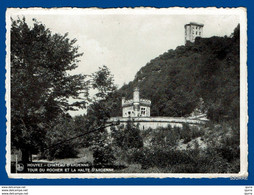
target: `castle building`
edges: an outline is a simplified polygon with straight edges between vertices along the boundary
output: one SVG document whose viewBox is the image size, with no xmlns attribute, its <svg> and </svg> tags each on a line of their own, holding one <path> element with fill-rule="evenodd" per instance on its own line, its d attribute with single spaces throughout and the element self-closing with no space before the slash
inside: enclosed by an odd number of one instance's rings
<svg viewBox="0 0 254 195">
<path fill-rule="evenodd" d="M 151 101 L 146 99 L 140 99 L 139 89 L 137 88 L 135 88 L 133 94 L 133 99 L 129 100 L 125 100 L 124 96 L 122 99 L 122 117 L 150 117 L 150 111 Z"/>
<path fill-rule="evenodd" d="M 183 27 L 185 27 L 185 43 L 189 42 L 188 41 L 193 43 L 194 42 L 196 37 L 203 37 L 203 29 L 204 25 L 202 24 L 200 24 L 192 22 L 188 24 L 187 24 Z"/>
<path fill-rule="evenodd" d="M 122 99 L 122 117 L 118 116 L 119 117 L 112 117 L 105 123 L 109 124 L 113 124 L 117 122 L 119 124 L 114 127 L 119 128 L 123 125 L 123 126 L 127 126 L 128 121 L 132 121 L 134 125 L 136 125 L 141 129 L 139 130 L 156 129 L 160 127 L 166 128 L 167 126 L 183 128 L 183 124 L 188 124 L 191 126 L 195 126 L 199 127 L 199 126 L 204 124 L 208 121 L 207 120 L 206 118 L 192 117 L 167 117 L 163 116 L 163 117 L 159 116 L 151 117 L 150 114 L 151 101 L 146 99 L 140 99 L 139 89 L 135 87 L 133 94 L 133 99 L 127 100 L 125 100 L 124 96 Z M 107 129 L 108 132 L 111 132 L 110 126 L 108 126 Z"/>
</svg>

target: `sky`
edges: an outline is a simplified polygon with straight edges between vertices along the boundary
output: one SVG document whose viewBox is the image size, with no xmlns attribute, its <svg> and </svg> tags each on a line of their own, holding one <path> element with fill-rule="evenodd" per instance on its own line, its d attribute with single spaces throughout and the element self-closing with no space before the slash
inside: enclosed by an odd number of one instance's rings
<svg viewBox="0 0 254 195">
<path fill-rule="evenodd" d="M 178 11 L 175 10 L 145 9 L 104 10 L 100 9 L 92 10 L 87 9 L 47 10 L 46 9 L 32 10 L 20 9 L 12 12 L 11 16 L 15 18 L 25 16 L 27 23 L 32 25 L 32 18 L 35 18 L 42 23 L 54 33 L 64 34 L 67 32 L 70 39 L 77 39 L 77 44 L 79 47 L 79 51 L 84 53 L 80 60 L 78 67 L 73 73 L 77 73 L 90 74 L 98 70 L 99 66 L 106 65 L 114 76 L 115 82 L 118 87 L 133 80 L 137 71 L 151 60 L 157 57 L 170 49 L 175 49 L 177 46 L 184 45 L 184 25 L 193 22 L 204 24 L 203 37 L 220 36 L 229 36 L 240 21 L 239 15 L 231 11 L 224 9 L 210 11 L 203 9 L 203 11 L 193 9 L 193 10 L 182 9 Z"/>
</svg>

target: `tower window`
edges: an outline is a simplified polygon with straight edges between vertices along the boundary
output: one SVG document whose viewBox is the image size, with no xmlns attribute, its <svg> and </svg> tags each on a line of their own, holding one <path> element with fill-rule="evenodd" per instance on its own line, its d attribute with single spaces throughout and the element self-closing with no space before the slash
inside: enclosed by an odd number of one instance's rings
<svg viewBox="0 0 254 195">
<path fill-rule="evenodd" d="M 146 108 L 141 108 L 141 115 L 144 116 L 146 115 Z"/>
</svg>

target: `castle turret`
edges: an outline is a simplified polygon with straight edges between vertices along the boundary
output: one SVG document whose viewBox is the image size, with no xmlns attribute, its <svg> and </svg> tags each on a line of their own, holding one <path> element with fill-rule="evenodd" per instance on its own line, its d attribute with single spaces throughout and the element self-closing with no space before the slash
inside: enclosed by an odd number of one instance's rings
<svg viewBox="0 0 254 195">
<path fill-rule="evenodd" d="M 134 111 L 135 117 L 138 117 L 140 114 L 140 103 L 139 90 L 137 86 L 134 90 L 133 95 L 133 99 Z"/>
<path fill-rule="evenodd" d="M 139 89 L 137 86 L 134 90 L 133 95 L 133 101 L 134 103 L 138 103 L 139 105 L 140 100 L 139 93 Z"/>
</svg>

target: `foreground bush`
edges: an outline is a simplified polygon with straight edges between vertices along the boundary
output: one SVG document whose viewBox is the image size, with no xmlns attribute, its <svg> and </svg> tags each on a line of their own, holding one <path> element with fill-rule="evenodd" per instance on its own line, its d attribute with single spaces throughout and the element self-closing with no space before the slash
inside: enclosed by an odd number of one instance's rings
<svg viewBox="0 0 254 195">
<path fill-rule="evenodd" d="M 230 162 L 226 159 L 222 157 L 224 156 L 216 150 L 218 149 L 212 149 L 210 148 L 206 151 L 200 151 L 199 149 L 179 151 L 180 150 L 173 150 L 167 149 L 169 150 L 156 149 L 154 150 L 144 149 L 133 151 L 133 153 L 129 156 L 128 161 L 131 164 L 140 164 L 142 169 L 150 169 L 159 168 L 162 172 L 183 173 L 239 173 L 239 161 L 237 160 Z"/>
<path fill-rule="evenodd" d="M 160 147 L 164 148 L 173 147 L 177 146 L 180 140 L 182 139 L 184 144 L 185 144 L 198 137 L 202 137 L 205 133 L 203 129 L 198 127 L 192 126 L 187 125 L 189 124 L 183 124 L 183 128 L 182 129 L 178 127 L 173 127 L 169 126 L 165 128 L 161 127 L 155 130 L 151 129 L 148 130 L 144 132 L 142 132 L 142 136 L 144 140 L 145 145 L 148 147 L 152 148 L 156 147 Z"/>
<path fill-rule="evenodd" d="M 138 126 L 134 125 L 132 121 L 128 121 L 126 127 L 122 126 L 118 129 L 114 128 L 111 128 L 112 133 L 113 141 L 116 146 L 126 150 L 133 148 L 142 148 L 143 146 L 143 140 Z"/>
<path fill-rule="evenodd" d="M 74 129 L 73 121 L 69 118 L 65 117 L 59 117 L 57 120 L 52 123 L 52 129 L 48 130 L 46 134 L 46 138 L 45 147 L 42 154 L 42 157 L 46 157 L 49 160 L 57 159 L 72 158 L 76 157 L 78 153 L 78 144 L 79 146 L 78 140 L 71 138 L 75 137 L 76 133 Z"/>
<path fill-rule="evenodd" d="M 129 164 L 140 164 L 142 169 L 141 172 L 149 169 L 163 172 L 178 173 L 238 173 L 240 170 L 240 138 L 238 121 L 233 121 L 215 125 L 211 124 L 205 128 L 205 131 L 195 128 L 186 126 L 182 129 L 172 128 L 167 129 L 163 128 L 155 130 L 149 130 L 142 135 L 146 137 L 145 139 L 150 138 L 150 144 L 148 144 L 143 148 L 136 150 L 121 151 L 126 154 Z M 206 148 L 199 148 L 198 145 L 192 149 L 190 148 L 186 150 L 177 150 L 175 146 L 177 145 L 178 141 L 182 139 L 190 141 L 197 137 L 202 137 L 207 146 Z"/>
<path fill-rule="evenodd" d="M 93 155 L 94 161 L 94 165 L 110 165 L 114 164 L 115 159 L 116 159 L 113 154 L 113 151 L 111 146 L 106 146 L 102 147 L 98 147 L 95 149 L 94 150 Z"/>
</svg>

